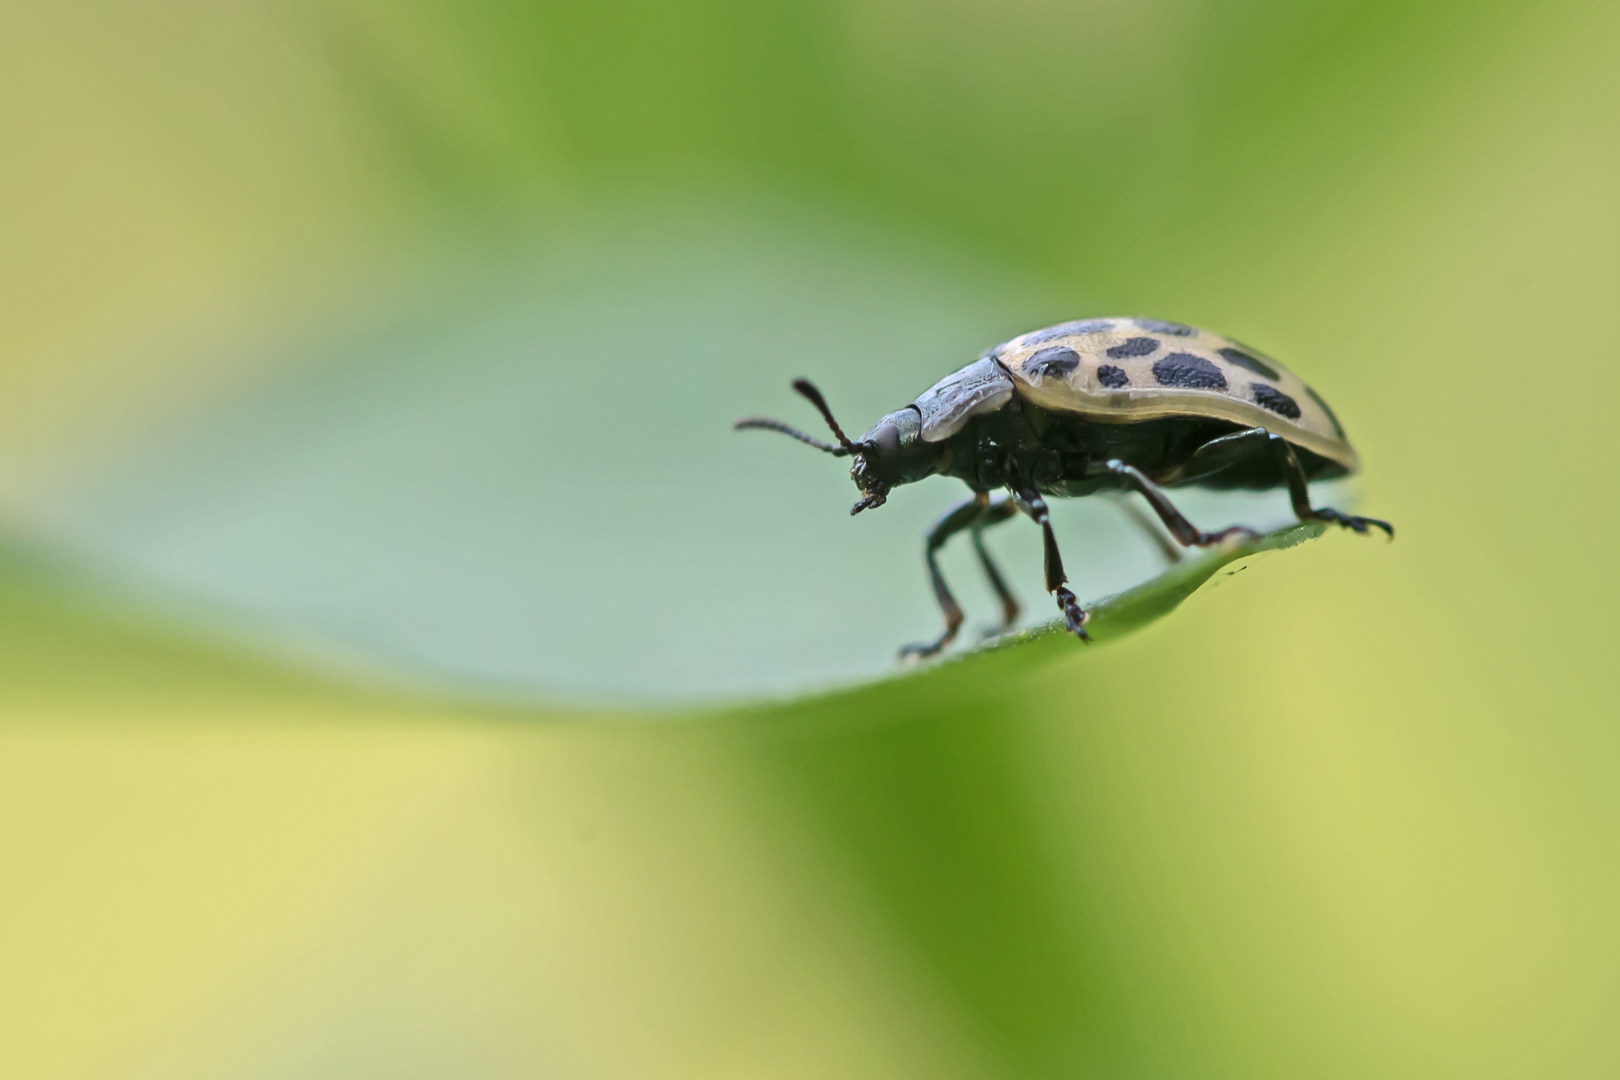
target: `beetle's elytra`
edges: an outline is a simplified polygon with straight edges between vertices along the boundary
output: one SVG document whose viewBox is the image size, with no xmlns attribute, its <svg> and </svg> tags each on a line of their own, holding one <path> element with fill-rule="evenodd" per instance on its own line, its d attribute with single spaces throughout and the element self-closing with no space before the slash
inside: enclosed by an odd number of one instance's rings
<svg viewBox="0 0 1620 1080">
<path fill-rule="evenodd" d="M 892 488 L 938 474 L 961 478 L 975 494 L 944 515 L 926 535 L 926 562 L 946 627 L 937 640 L 904 647 L 902 655 L 933 655 L 953 641 L 964 617 L 938 569 L 937 552 L 953 534 L 969 529 L 984 570 L 1003 607 L 1003 629 L 1015 622 L 1019 606 L 980 540 L 981 531 L 1022 511 L 1044 530 L 1045 588 L 1054 595 L 1069 631 L 1086 641 L 1086 615 L 1069 588 L 1043 496 L 1079 497 L 1110 488 L 1140 492 L 1179 544 L 1205 546 L 1254 531 L 1242 526 L 1202 533 L 1176 509 L 1160 487 L 1287 488 L 1299 519 L 1336 523 L 1363 534 L 1374 526 L 1394 537 L 1388 522 L 1310 506 L 1308 481 L 1353 474 L 1360 464 L 1334 412 L 1307 384 L 1259 351 L 1203 329 L 1161 320 L 1109 317 L 1064 323 L 1014 337 L 937 383 L 906 407 L 884 417 L 857 441 L 847 439 L 817 388 L 802 378 L 792 385 L 819 410 L 838 441 L 833 446 L 776 420 L 747 417 L 733 426 L 778 431 L 836 456 L 852 457 L 851 475 L 862 495 L 850 513 L 882 505 Z"/>
</svg>

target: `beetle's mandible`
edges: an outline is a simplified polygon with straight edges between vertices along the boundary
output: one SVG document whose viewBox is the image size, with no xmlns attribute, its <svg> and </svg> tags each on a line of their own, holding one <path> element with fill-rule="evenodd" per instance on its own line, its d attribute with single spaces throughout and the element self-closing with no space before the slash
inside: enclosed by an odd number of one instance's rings
<svg viewBox="0 0 1620 1080">
<path fill-rule="evenodd" d="M 893 488 L 938 474 L 963 479 L 974 495 L 945 514 L 926 535 L 925 559 L 945 625 L 938 639 L 904 647 L 902 655 L 935 655 L 955 638 L 964 618 L 940 571 L 936 553 L 953 534 L 969 529 L 982 567 L 1002 606 L 1003 630 L 1014 624 L 1020 607 L 982 543 L 983 530 L 1022 511 L 1044 531 L 1045 588 L 1054 595 L 1068 630 L 1086 642 L 1086 615 L 1068 585 L 1044 497 L 1078 497 L 1109 489 L 1139 492 L 1180 545 L 1203 547 L 1255 532 L 1241 525 L 1204 533 L 1183 516 L 1160 489 L 1179 486 L 1257 489 L 1286 487 L 1299 519 L 1338 524 L 1364 534 L 1373 526 L 1394 537 L 1390 523 L 1310 505 L 1309 481 L 1353 474 L 1360 464 L 1336 415 L 1315 391 L 1264 353 L 1206 330 L 1162 320 L 1109 317 L 1065 323 L 1020 335 L 985 352 L 977 361 L 946 377 L 906 407 L 884 417 L 857 441 L 845 436 L 820 392 L 806 379 L 792 385 L 817 408 L 838 441 L 835 446 L 773 419 L 745 418 L 733 426 L 778 431 L 833 455 L 852 457 L 851 475 L 861 494 L 851 514 L 882 505 Z"/>
</svg>

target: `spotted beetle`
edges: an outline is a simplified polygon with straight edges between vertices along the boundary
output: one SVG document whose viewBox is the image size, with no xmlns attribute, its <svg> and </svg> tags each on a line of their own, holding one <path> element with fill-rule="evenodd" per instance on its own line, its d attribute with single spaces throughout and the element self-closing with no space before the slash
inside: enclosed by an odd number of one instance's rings
<svg viewBox="0 0 1620 1080">
<path fill-rule="evenodd" d="M 1054 595 L 1068 631 L 1087 642 L 1086 614 L 1069 588 L 1044 497 L 1078 497 L 1109 489 L 1139 492 L 1180 545 L 1204 547 L 1255 533 L 1244 525 L 1203 533 L 1178 511 L 1160 488 L 1186 486 L 1226 489 L 1287 488 L 1299 519 L 1334 523 L 1364 534 L 1375 526 L 1394 538 L 1389 522 L 1311 506 L 1307 483 L 1352 474 L 1360 467 L 1358 458 L 1332 408 L 1304 382 L 1255 348 L 1185 324 L 1140 318 L 1095 318 L 1034 330 L 994 347 L 852 441 L 846 437 L 818 389 L 805 379 L 792 384 L 818 410 L 838 441 L 832 445 L 776 420 L 754 417 L 738 420 L 733 428 L 775 430 L 833 455 L 852 457 L 851 475 L 861 494 L 850 514 L 883 505 L 892 488 L 937 474 L 961 478 L 975 494 L 946 513 L 926 534 L 925 558 L 945 629 L 934 641 L 903 647 L 901 655 L 932 656 L 953 641 L 964 618 L 938 567 L 937 552 L 951 536 L 968 528 L 985 575 L 1002 604 L 1004 631 L 1015 622 L 1020 607 L 982 542 L 983 530 L 1022 511 L 1043 530 L 1045 588 Z"/>
</svg>

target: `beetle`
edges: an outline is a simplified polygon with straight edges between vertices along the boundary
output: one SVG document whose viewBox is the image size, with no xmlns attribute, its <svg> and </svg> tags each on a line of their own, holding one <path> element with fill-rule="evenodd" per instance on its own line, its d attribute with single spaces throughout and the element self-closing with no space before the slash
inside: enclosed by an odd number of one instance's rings
<svg viewBox="0 0 1620 1080">
<path fill-rule="evenodd" d="M 780 421 L 759 417 L 740 419 L 733 428 L 778 431 L 834 456 L 852 458 L 851 475 L 860 493 L 851 515 L 883 505 L 893 488 L 939 474 L 963 480 L 974 494 L 945 513 L 926 534 L 925 559 L 945 628 L 933 641 L 904 646 L 900 656 L 932 656 L 953 642 L 965 617 L 940 572 L 937 554 L 949 538 L 968 529 L 982 568 L 1002 607 L 1002 632 L 1016 621 L 1020 606 L 983 544 L 983 531 L 1022 512 L 1043 531 L 1045 589 L 1054 596 L 1068 632 L 1087 642 L 1087 614 L 1069 589 L 1045 498 L 1080 497 L 1104 490 L 1136 491 L 1183 547 L 1206 547 L 1257 533 L 1241 524 L 1205 533 L 1181 514 L 1161 489 L 1185 486 L 1226 489 L 1286 488 L 1300 520 L 1333 523 L 1363 534 L 1376 527 L 1394 538 L 1389 522 L 1310 505 L 1308 482 L 1353 474 L 1360 462 L 1333 410 L 1314 390 L 1263 352 L 1226 337 L 1185 324 L 1136 317 L 1105 317 L 1066 322 L 1023 334 L 985 351 L 979 359 L 939 381 L 909 405 L 882 418 L 857 441 L 848 439 L 818 388 L 803 378 L 791 385 L 819 411 L 837 441 L 829 444 Z"/>
</svg>

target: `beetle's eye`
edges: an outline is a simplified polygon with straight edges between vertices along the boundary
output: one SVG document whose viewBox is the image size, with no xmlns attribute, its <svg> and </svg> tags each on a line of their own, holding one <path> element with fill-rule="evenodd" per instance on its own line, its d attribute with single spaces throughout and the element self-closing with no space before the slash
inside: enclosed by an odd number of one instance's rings
<svg viewBox="0 0 1620 1080">
<path fill-rule="evenodd" d="M 891 423 L 882 425 L 876 435 L 875 440 L 879 458 L 885 461 L 892 461 L 898 456 L 900 448 L 900 433 L 897 426 Z"/>
</svg>

